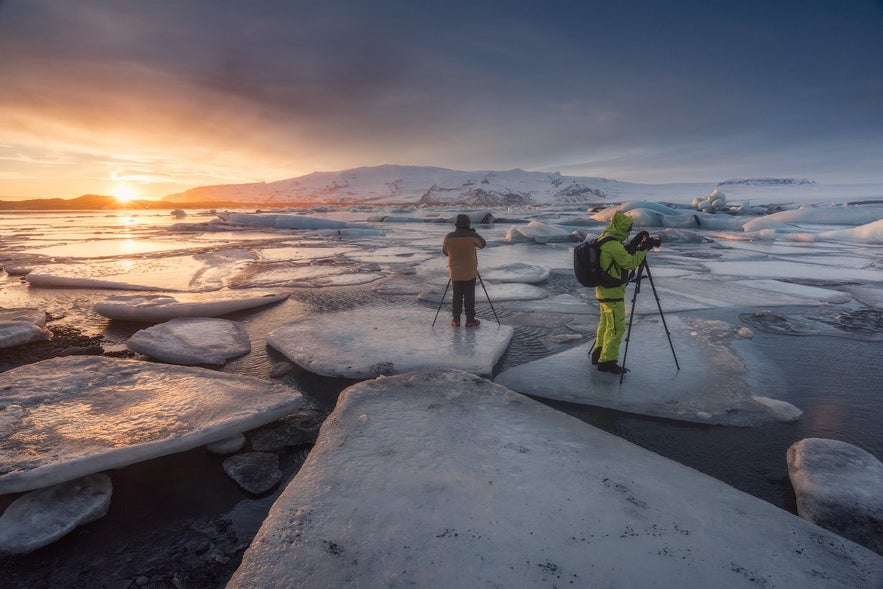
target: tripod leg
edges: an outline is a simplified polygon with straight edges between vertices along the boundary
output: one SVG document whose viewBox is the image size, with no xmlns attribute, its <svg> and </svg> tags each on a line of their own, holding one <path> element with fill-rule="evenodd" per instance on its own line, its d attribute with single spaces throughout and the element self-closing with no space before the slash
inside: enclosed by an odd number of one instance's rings
<svg viewBox="0 0 883 589">
<path fill-rule="evenodd" d="M 680 369 L 676 354 L 673 345 L 670 332 L 667 326 L 664 314 L 662 310 L 661 303 L 653 282 L 649 267 L 646 264 L 646 259 L 644 265 L 658 308 L 663 325 L 667 336 L 677 369 Z"/>
<path fill-rule="evenodd" d="M 623 356 L 622 367 L 625 369 L 626 365 L 630 336 L 636 304 L 637 296 L 640 290 L 640 285 L 643 275 L 643 271 L 645 267 L 644 262 L 639 266 L 635 282 L 635 287 L 631 305 L 629 321 L 625 341 L 625 347 Z M 623 381 L 625 371 L 620 374 L 620 385 Z"/>
<path fill-rule="evenodd" d="M 478 272 L 477 274 L 478 278 L 485 293 L 486 297 L 494 315 L 498 325 L 501 325 L 500 321 L 497 315 L 490 298 L 486 289 L 482 278 Z"/>
<path fill-rule="evenodd" d="M 451 284 L 451 279 L 449 279 L 442 297 L 434 319 L 432 323 L 432 327 L 434 327 L 439 314 L 441 308 L 445 299 L 447 291 Z"/>
</svg>

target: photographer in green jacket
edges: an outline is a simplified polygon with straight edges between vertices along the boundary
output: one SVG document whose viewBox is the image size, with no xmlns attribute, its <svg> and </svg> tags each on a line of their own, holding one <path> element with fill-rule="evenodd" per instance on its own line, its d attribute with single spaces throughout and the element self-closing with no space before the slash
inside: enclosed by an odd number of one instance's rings
<svg viewBox="0 0 883 589">
<path fill-rule="evenodd" d="M 600 315 L 594 347 L 590 353 L 592 364 L 597 365 L 598 371 L 622 374 L 629 370 L 617 364 L 620 345 L 625 334 L 626 326 L 624 297 L 630 271 L 638 268 L 645 259 L 648 246 L 652 243 L 647 232 L 640 232 L 627 246 L 622 243 L 628 238 L 633 223 L 631 218 L 621 212 L 616 212 L 601 237 L 610 236 L 615 237 L 600 246 L 600 268 L 621 283 L 616 286 L 595 288 L 595 295 L 600 307 Z"/>
</svg>

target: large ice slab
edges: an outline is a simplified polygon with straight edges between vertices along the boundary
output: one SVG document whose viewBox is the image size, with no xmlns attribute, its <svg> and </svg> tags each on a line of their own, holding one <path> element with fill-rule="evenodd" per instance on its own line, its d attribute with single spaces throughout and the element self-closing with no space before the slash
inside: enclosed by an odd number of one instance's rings
<svg viewBox="0 0 883 589">
<path fill-rule="evenodd" d="M 534 396 L 608 408 L 639 414 L 693 422 L 744 426 L 774 421 L 792 421 L 800 416 L 801 411 L 788 403 L 768 398 L 778 384 L 775 367 L 761 358 L 753 358 L 749 364 L 731 347 L 737 329 L 724 322 L 690 319 L 677 316 L 665 316 L 673 342 L 670 347 L 663 325 L 655 318 L 646 318 L 633 324 L 627 359 L 621 349 L 620 362 L 625 361 L 630 370 L 620 382 L 620 376 L 600 372 L 588 362 L 590 343 L 538 360 L 510 368 L 497 376 L 495 381 L 516 391 Z M 676 368 L 671 348 L 675 350 L 681 370 Z"/>
<path fill-rule="evenodd" d="M 43 341 L 51 339 L 52 333 L 45 329 L 46 313 L 42 310 L 31 308 L 0 308 L 0 348 L 9 348 L 37 341 Z"/>
<path fill-rule="evenodd" d="M 797 511 L 800 516 L 822 527 L 835 532 L 883 555 L 883 463 L 870 453 L 854 445 L 836 440 L 816 438 L 807 438 L 793 444 L 787 452 L 788 473 L 796 494 Z"/>
<path fill-rule="evenodd" d="M 229 359 L 244 355 L 251 351 L 250 341 L 244 326 L 237 322 L 214 318 L 190 317 L 180 317 L 138 331 L 127 340 L 127 346 L 130 350 L 168 363 L 186 365 L 206 364 L 213 365 L 222 365 Z"/>
<path fill-rule="evenodd" d="M 0 374 L 0 494 L 24 491 L 56 484 L 90 474 L 189 449 L 227 438 L 294 412 L 303 405 L 302 395 L 292 388 L 263 380 L 205 369 L 90 356 L 86 357 L 61 357 L 19 367 Z"/>
<path fill-rule="evenodd" d="M 883 559 L 868 550 L 723 483 L 483 379 L 456 371 L 429 371 L 373 380 L 346 389 L 324 426 L 308 461 L 280 496 L 229 583 L 229 589 L 276 587 L 659 587 L 755 589 L 765 587 L 820 589 L 879 587 L 883 579 Z"/>
<path fill-rule="evenodd" d="M 367 378 L 429 368 L 456 368 L 482 375 L 489 375 L 511 341 L 513 328 L 488 320 L 484 321 L 479 328 L 451 327 L 449 312 L 440 315 L 436 325 L 432 326 L 436 311 L 424 308 L 364 307 L 354 310 L 321 315 L 278 328 L 268 335 L 268 344 L 311 372 L 326 376 L 350 378 Z"/>
<path fill-rule="evenodd" d="M 218 296 L 192 295 L 180 295 L 176 297 L 167 295 L 116 295 L 94 305 L 95 311 L 105 317 L 117 320 L 154 323 L 164 322 L 177 317 L 215 317 L 239 311 L 263 306 L 284 300 L 290 295 L 286 293 L 256 293 L 241 292 Z"/>
</svg>

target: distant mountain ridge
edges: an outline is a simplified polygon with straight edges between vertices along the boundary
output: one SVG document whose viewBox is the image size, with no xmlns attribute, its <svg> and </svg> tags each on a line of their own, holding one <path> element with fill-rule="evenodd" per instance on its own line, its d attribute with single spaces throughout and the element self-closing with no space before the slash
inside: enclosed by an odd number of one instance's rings
<svg viewBox="0 0 883 589">
<path fill-rule="evenodd" d="M 706 194 L 715 187 L 715 183 L 691 183 L 664 185 L 645 185 L 594 177 L 565 176 L 555 172 L 530 172 L 518 169 L 506 171 L 463 171 L 434 167 L 390 165 L 381 165 L 333 172 L 316 172 L 303 176 L 267 183 L 204 186 L 164 197 L 165 202 L 178 203 L 209 201 L 233 201 L 245 203 L 331 204 L 348 205 L 364 204 L 439 205 L 463 205 L 481 207 L 584 204 L 652 194 L 658 196 L 673 191 L 690 198 Z"/>
</svg>

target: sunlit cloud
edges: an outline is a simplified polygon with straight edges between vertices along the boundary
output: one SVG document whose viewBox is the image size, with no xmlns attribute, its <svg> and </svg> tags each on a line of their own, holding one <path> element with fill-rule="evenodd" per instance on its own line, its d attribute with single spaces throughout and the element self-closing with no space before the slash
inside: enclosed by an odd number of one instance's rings
<svg viewBox="0 0 883 589">
<path fill-rule="evenodd" d="M 820 1 L 815 12 L 792 0 L 768 7 L 762 21 L 737 3 L 694 10 L 677 18 L 679 7 L 648 4 L 639 12 L 600 3 L 557 7 L 480 3 L 437 10 L 416 3 L 384 8 L 343 0 L 304 7 L 298 3 L 220 4 L 191 0 L 174 3 L 101 3 L 83 0 L 74 12 L 57 2 L 0 3 L 0 54 L 17 56 L 0 62 L 0 195 L 98 192 L 128 181 L 153 198 L 200 185 L 277 180 L 317 171 L 390 163 L 473 169 L 539 169 L 651 182 L 751 175 L 778 175 L 806 169 L 808 176 L 883 175 L 872 154 L 883 150 L 883 87 L 870 64 L 883 59 L 883 36 L 871 34 L 883 19 L 865 6 L 839 7 L 836 27 Z"/>
</svg>

